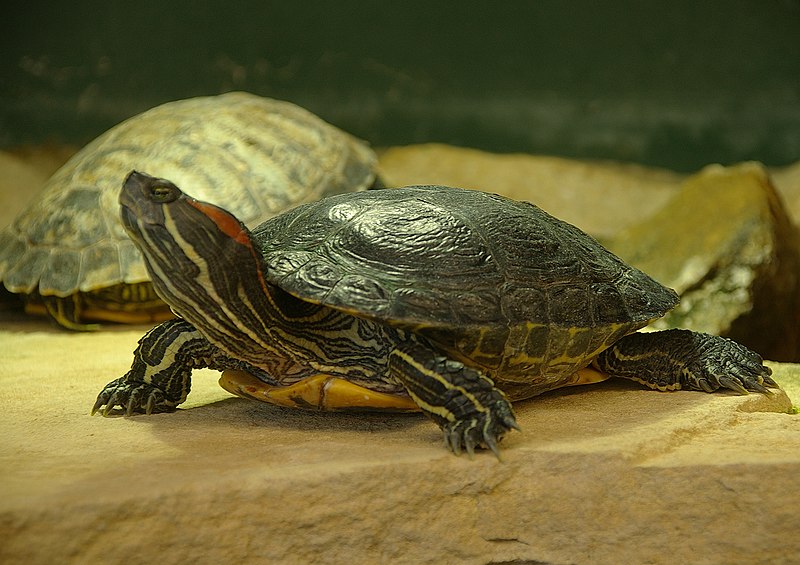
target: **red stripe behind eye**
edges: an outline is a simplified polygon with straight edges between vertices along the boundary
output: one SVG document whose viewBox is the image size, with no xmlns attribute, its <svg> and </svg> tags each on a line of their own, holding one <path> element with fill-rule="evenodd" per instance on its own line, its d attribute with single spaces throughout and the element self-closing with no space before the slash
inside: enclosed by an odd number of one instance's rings
<svg viewBox="0 0 800 565">
<path fill-rule="evenodd" d="M 275 303 L 269 290 L 262 268 L 262 260 L 259 253 L 254 247 L 247 231 L 242 229 L 240 222 L 232 215 L 224 210 L 214 205 L 187 198 L 186 202 L 192 206 L 214 222 L 220 230 L 235 241 L 247 247 L 255 263 L 257 279 L 261 289 L 272 307 L 279 311 L 279 307 Z"/>
<path fill-rule="evenodd" d="M 249 235 L 243 230 L 239 221 L 233 216 L 224 210 L 216 206 L 192 199 L 187 199 L 187 203 L 194 207 L 214 222 L 221 231 L 239 243 L 248 247 L 252 247 Z"/>
</svg>

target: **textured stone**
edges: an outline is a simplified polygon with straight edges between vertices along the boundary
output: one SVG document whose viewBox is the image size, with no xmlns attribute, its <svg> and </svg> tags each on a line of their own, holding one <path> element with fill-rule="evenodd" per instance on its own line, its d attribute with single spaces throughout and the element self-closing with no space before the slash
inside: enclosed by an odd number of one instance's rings
<svg viewBox="0 0 800 565">
<path fill-rule="evenodd" d="M 681 304 L 662 319 L 654 323 L 654 327 L 681 327 L 733 337 L 769 358 L 788 361 L 800 359 L 800 240 L 764 168 L 755 162 L 730 167 L 710 166 L 685 181 L 680 192 L 650 218 L 623 230 L 607 243 L 610 249 L 628 262 L 640 268 L 681 295 Z"/>
<path fill-rule="evenodd" d="M 800 225 L 800 161 L 791 165 L 771 170 L 770 173 L 775 185 L 785 202 L 785 206 L 795 225 Z"/>
<path fill-rule="evenodd" d="M 447 454 L 436 427 L 420 415 L 319 414 L 281 409 L 232 397 L 215 385 L 216 372 L 198 371 L 186 407 L 173 414 L 106 419 L 87 415 L 99 388 L 129 367 L 131 351 L 145 328 L 126 328 L 86 335 L 52 330 L 43 322 L 6 317 L 0 319 L 0 523 L 0 562 L 7 563 L 446 563 L 791 563 L 799 553 L 800 417 L 789 415 L 786 394 L 737 396 L 687 392 L 657 393 L 624 381 L 562 390 L 516 405 L 523 433 L 512 433 L 503 444 L 503 463 L 482 452 L 472 460 Z M 795 393 L 800 387 L 800 366 L 774 364 L 776 379 Z"/>
</svg>

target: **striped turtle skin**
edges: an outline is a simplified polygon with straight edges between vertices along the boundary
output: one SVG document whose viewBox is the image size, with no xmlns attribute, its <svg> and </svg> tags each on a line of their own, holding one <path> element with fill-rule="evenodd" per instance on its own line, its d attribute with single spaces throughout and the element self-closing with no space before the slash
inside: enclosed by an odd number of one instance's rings
<svg viewBox="0 0 800 565">
<path fill-rule="evenodd" d="M 298 204 L 332 194 L 369 188 L 375 180 L 376 157 L 368 146 L 294 104 L 239 92 L 169 102 L 126 120 L 90 142 L 49 179 L 41 195 L 0 234 L 0 280 L 10 292 L 27 295 L 29 310 L 40 311 L 45 307 L 60 324 L 82 330 L 87 319 L 141 323 L 170 313 L 153 292 L 141 255 L 119 224 L 117 197 L 121 183 L 132 168 L 142 168 L 192 187 L 193 196 L 227 206 L 247 224 L 252 226 Z"/>
<path fill-rule="evenodd" d="M 684 330 L 641 333 L 635 331 L 677 304 L 676 294 L 611 254 L 586 234 L 533 206 L 486 193 L 439 186 L 422 186 L 338 195 L 297 207 L 250 230 L 225 209 L 187 197 L 173 182 L 132 172 L 120 195 L 122 223 L 143 253 L 156 290 L 181 318 L 154 327 L 139 343 L 130 372 L 106 385 L 91 410 L 109 414 L 119 407 L 126 413 L 171 411 L 187 398 L 194 367 L 223 369 L 222 386 L 240 396 L 297 408 L 337 410 L 421 410 L 443 429 L 446 445 L 456 453 L 482 446 L 498 453 L 498 441 L 517 425 L 511 403 L 560 387 L 617 377 L 635 380 L 655 389 L 766 391 L 775 384 L 759 355 L 728 339 Z"/>
</svg>

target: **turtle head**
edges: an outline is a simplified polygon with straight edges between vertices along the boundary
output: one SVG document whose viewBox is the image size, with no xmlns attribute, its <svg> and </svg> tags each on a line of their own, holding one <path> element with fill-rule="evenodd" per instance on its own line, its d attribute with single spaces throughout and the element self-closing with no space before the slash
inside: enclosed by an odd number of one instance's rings
<svg viewBox="0 0 800 565">
<path fill-rule="evenodd" d="M 251 248 L 252 244 L 246 227 L 231 213 L 215 205 L 197 200 L 185 194 L 173 183 L 166 179 L 158 178 L 132 170 L 126 178 L 119 196 L 121 222 L 129 235 L 145 256 L 150 258 L 157 247 L 174 261 L 173 268 L 185 263 L 197 264 L 197 260 L 228 240 L 232 240 L 231 244 L 239 244 Z"/>
<path fill-rule="evenodd" d="M 235 319 L 241 307 L 241 294 L 263 294 L 265 287 L 261 254 L 255 249 L 248 230 L 234 215 L 216 205 L 196 200 L 185 194 L 172 182 L 134 171 L 126 179 L 119 196 L 121 220 L 126 230 L 144 257 L 147 269 L 157 293 L 177 314 L 191 322 L 202 331 L 211 319 L 215 319 L 215 329 L 237 324 L 237 319 L 220 320 L 222 310 L 232 313 Z"/>
<path fill-rule="evenodd" d="M 126 178 L 119 196 L 121 221 L 128 234 L 148 261 L 148 270 L 150 261 L 160 257 L 169 261 L 165 266 L 171 270 L 195 270 L 205 257 L 217 262 L 222 258 L 218 255 L 227 247 L 242 245 L 252 252 L 252 244 L 247 228 L 231 213 L 215 205 L 197 200 L 185 194 L 172 181 L 133 171 Z"/>
<path fill-rule="evenodd" d="M 124 182 L 119 197 L 119 201 L 121 208 L 121 220 L 128 233 L 137 231 L 137 224 L 158 225 L 164 225 L 164 218 L 163 207 L 167 206 L 180 199 L 188 198 L 175 184 L 165 179 L 156 178 L 134 170 L 129 173 Z M 131 233 L 132 238 L 135 233 Z"/>
</svg>

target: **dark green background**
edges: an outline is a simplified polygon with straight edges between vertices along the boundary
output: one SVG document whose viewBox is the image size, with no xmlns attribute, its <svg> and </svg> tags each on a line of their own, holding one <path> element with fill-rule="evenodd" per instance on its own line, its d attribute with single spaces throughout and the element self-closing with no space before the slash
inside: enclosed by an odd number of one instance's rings
<svg viewBox="0 0 800 565">
<path fill-rule="evenodd" d="M 708 163 L 757 159 L 776 166 L 800 159 L 800 3 L 796 0 L 739 0 L 723 2 L 569 1 L 416 2 L 299 1 L 118 2 L 84 1 L 18 3 L 3 8 L 0 71 L 0 147 L 54 140 L 82 144 L 128 116 L 168 100 L 240 89 L 293 101 L 376 145 L 437 141 L 501 151 L 521 151 L 581 157 L 622 159 L 690 171 Z"/>
</svg>

